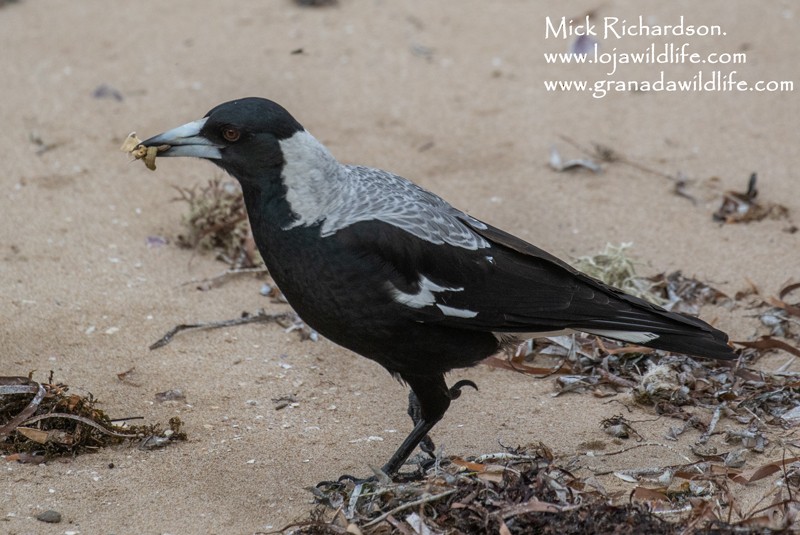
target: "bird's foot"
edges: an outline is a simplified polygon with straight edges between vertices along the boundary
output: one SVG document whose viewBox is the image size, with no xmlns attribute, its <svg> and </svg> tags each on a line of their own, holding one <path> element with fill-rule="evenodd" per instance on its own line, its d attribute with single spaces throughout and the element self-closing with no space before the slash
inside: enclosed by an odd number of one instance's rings
<svg viewBox="0 0 800 535">
<path fill-rule="evenodd" d="M 353 486 L 378 483 L 383 485 L 387 485 L 391 483 L 391 478 L 378 468 L 370 466 L 374 475 L 364 478 L 359 478 L 349 474 L 344 474 L 335 481 L 322 481 L 315 485 L 316 489 L 340 490 L 351 485 Z"/>
<path fill-rule="evenodd" d="M 320 482 L 315 485 L 315 488 L 323 491 L 342 490 L 348 486 L 349 484 L 356 485 L 369 483 L 377 481 L 377 477 L 373 476 L 365 478 L 359 478 L 345 473 L 336 480 L 325 480 Z"/>
</svg>

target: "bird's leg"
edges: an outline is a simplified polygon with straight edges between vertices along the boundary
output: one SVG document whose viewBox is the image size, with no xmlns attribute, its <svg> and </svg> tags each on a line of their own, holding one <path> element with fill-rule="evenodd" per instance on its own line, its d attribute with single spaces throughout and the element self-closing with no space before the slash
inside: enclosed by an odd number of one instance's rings
<svg viewBox="0 0 800 535">
<path fill-rule="evenodd" d="M 422 411 L 420 403 L 416 395 L 413 390 L 410 390 L 408 397 L 408 414 L 411 418 L 415 427 L 422 422 Z M 422 451 L 433 457 L 435 456 L 435 445 L 429 435 L 425 434 L 419 442 L 419 446 Z"/>
<path fill-rule="evenodd" d="M 422 420 L 421 409 L 420 403 L 413 389 L 410 389 L 408 398 L 409 400 L 408 409 L 408 413 L 412 420 L 415 426 Z M 469 380 L 461 380 L 448 389 L 448 396 L 451 401 L 458 398 L 461 394 L 461 388 L 468 386 L 478 390 L 477 385 L 473 382 Z M 427 433 L 419 443 L 419 448 L 433 458 L 435 458 L 435 444 Z"/>
<path fill-rule="evenodd" d="M 427 434 L 443 416 L 449 406 L 451 401 L 459 397 L 464 386 L 469 386 L 477 390 L 477 386 L 472 381 L 466 380 L 457 381 L 449 390 L 442 375 L 433 377 L 402 376 L 411 388 L 408 412 L 414 423 L 414 428 L 390 459 L 382 468 L 382 472 L 391 478 L 396 474 L 417 446 L 430 455 L 434 457 L 435 445 Z M 356 484 L 375 480 L 375 476 L 363 479 L 348 475 L 343 475 L 336 481 L 323 481 L 317 484 L 317 488 L 339 485 L 346 481 L 351 481 Z"/>
<path fill-rule="evenodd" d="M 401 374 L 402 379 L 409 385 L 413 393 L 413 401 L 410 396 L 409 413 L 415 424 L 413 429 L 382 469 L 384 473 L 391 477 L 397 473 L 419 443 L 426 438 L 428 433 L 443 416 L 450 405 L 450 395 L 443 375 L 433 376 L 414 376 Z M 428 437 L 429 445 L 433 445 Z"/>
<path fill-rule="evenodd" d="M 465 380 L 457 382 L 452 388 L 448 389 L 443 376 L 429 377 L 406 376 L 401 377 L 409 384 L 412 392 L 409 396 L 409 407 L 408 412 L 415 424 L 413 429 L 382 469 L 390 477 L 395 475 L 418 445 L 427 453 L 433 454 L 435 447 L 428 433 L 443 416 L 448 408 L 451 400 L 459 397 L 461 388 L 465 386 L 477 387 L 473 382 Z"/>
</svg>

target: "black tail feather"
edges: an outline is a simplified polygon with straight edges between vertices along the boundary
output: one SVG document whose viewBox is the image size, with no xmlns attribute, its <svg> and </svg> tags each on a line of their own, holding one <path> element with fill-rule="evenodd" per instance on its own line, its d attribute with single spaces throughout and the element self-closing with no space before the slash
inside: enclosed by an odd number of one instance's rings
<svg viewBox="0 0 800 535">
<path fill-rule="evenodd" d="M 738 358 L 732 347 L 727 344 L 728 336 L 715 329 L 713 331 L 705 332 L 678 334 L 671 333 L 662 335 L 651 342 L 642 345 L 667 351 L 722 360 L 734 360 Z"/>
</svg>

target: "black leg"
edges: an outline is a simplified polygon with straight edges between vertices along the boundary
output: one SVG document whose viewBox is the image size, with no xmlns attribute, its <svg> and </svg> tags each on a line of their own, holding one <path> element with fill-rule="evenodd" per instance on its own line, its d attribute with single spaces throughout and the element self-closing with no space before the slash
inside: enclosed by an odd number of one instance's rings
<svg viewBox="0 0 800 535">
<path fill-rule="evenodd" d="M 412 420 L 415 426 L 422 420 L 422 411 L 420 403 L 412 388 L 409 392 L 409 398 L 408 413 Z M 477 386 L 474 382 L 467 380 L 462 380 L 453 385 L 448 391 L 448 396 L 451 401 L 458 398 L 461 393 L 461 388 L 468 386 L 478 390 Z M 419 444 L 420 449 L 431 457 L 435 459 L 435 445 L 429 435 L 426 434 L 421 440 Z"/>
<path fill-rule="evenodd" d="M 410 390 L 408 397 L 408 414 L 411 418 L 415 427 L 423 420 L 421 412 L 422 411 L 420 403 L 413 390 Z M 431 457 L 435 457 L 435 445 L 429 435 L 427 433 L 421 440 L 419 444 L 420 449 Z"/>
<path fill-rule="evenodd" d="M 443 376 L 432 377 L 401 376 L 409 385 L 411 389 L 408 412 L 416 426 L 381 470 L 391 477 L 396 474 L 416 447 L 420 445 L 421 449 L 430 455 L 434 452 L 436 446 L 427 434 L 443 416 L 448 408 L 451 400 L 459 397 L 461 388 L 465 386 L 477 387 L 473 382 L 465 380 L 457 382 L 452 388 L 448 389 Z"/>
</svg>

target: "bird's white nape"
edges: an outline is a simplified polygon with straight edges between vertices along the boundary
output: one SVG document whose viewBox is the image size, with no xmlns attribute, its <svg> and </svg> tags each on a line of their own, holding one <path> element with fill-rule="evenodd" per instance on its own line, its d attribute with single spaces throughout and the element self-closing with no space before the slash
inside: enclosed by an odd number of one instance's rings
<svg viewBox="0 0 800 535">
<path fill-rule="evenodd" d="M 343 185 L 339 180 L 341 167 L 324 145 L 306 131 L 302 130 L 279 142 L 284 159 L 284 165 L 281 176 L 286 188 L 286 199 L 296 219 L 286 228 L 312 225 L 322 220 L 333 211 L 337 210 L 336 203 L 340 197 L 337 193 Z"/>
</svg>

